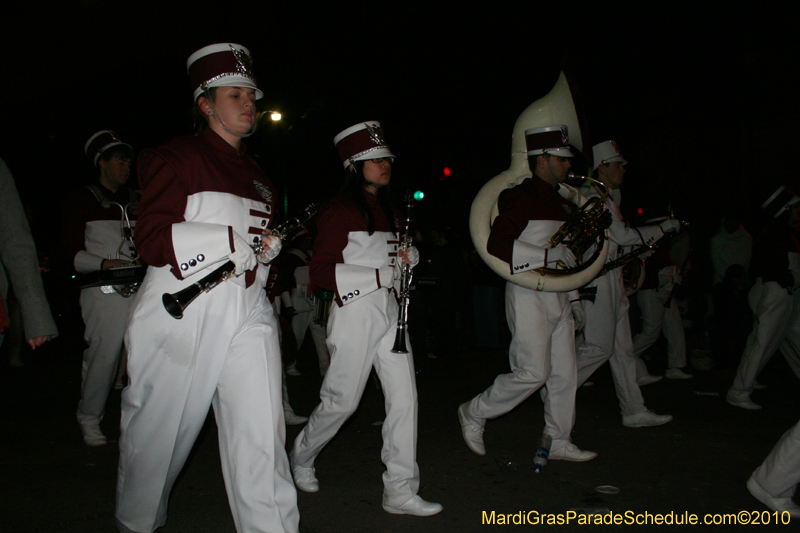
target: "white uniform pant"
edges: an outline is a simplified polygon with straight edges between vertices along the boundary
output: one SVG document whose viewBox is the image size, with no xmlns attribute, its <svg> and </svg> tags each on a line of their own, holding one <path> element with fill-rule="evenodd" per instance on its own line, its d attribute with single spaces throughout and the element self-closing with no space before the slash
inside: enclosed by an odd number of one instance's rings
<svg viewBox="0 0 800 533">
<path fill-rule="evenodd" d="M 486 419 L 492 419 L 509 412 L 537 390 L 546 385 L 544 434 L 552 436 L 551 452 L 559 450 L 569 443 L 574 417 L 577 382 L 574 337 L 574 322 L 568 296 L 564 293 L 548 293 L 529 290 L 507 282 L 506 289 L 506 315 L 512 338 L 508 354 L 512 373 L 499 375 L 488 389 L 474 398 L 469 404 L 465 414 L 475 426 L 484 427 Z"/>
<path fill-rule="evenodd" d="M 168 498 L 175 480 L 181 471 L 212 406 L 216 417 L 223 476 L 236 529 L 240 533 L 297 532 L 299 520 L 295 490 L 284 447 L 285 431 L 281 392 L 281 367 L 277 320 L 263 290 L 252 287 L 246 291 L 232 282 L 224 283 L 208 293 L 204 293 L 185 311 L 183 320 L 176 320 L 167 315 L 161 302 L 162 292 L 173 292 L 181 284 L 152 283 L 145 279 L 126 337 L 129 353 L 128 371 L 130 383 L 123 393 L 116 518 L 121 532 L 152 532 L 166 522 Z"/>
<path fill-rule="evenodd" d="M 774 498 L 793 498 L 800 480 L 800 422 L 798 422 L 781 437 L 765 460 L 753 473 L 754 480 Z"/>
<path fill-rule="evenodd" d="M 597 286 L 595 302 L 585 301 L 586 324 L 584 328 L 584 342 L 577 349 L 578 376 L 577 381 L 579 388 L 604 362 L 609 361 L 622 416 L 630 416 L 646 411 L 640 389 L 636 382 L 636 367 L 628 313 L 629 304 L 619 270 L 616 270 L 595 280 L 590 286 Z"/>
<path fill-rule="evenodd" d="M 380 457 L 387 468 L 383 475 L 385 504 L 393 506 L 402 505 L 418 493 L 420 476 L 416 458 L 417 432 L 417 395 L 413 358 L 410 348 L 408 354 L 390 353 L 395 340 L 398 305 L 393 294 L 384 289 L 380 289 L 342 307 L 332 306 L 328 327 L 328 345 L 331 355 L 331 365 L 324 378 L 320 392 L 321 403 L 316 407 L 294 444 L 291 461 L 301 466 L 312 467 L 320 451 L 336 434 L 342 425 L 357 409 L 373 366 L 381 382 L 385 399 L 386 418 L 382 426 L 383 445 Z"/>
<path fill-rule="evenodd" d="M 754 315 L 753 329 L 749 336 L 732 386 L 729 392 L 731 396 L 743 399 L 748 397 L 752 393 L 754 381 L 777 349 L 784 344 L 789 343 L 784 354 L 793 368 L 797 366 L 797 348 L 800 348 L 800 290 L 791 295 L 775 281 L 765 282 L 759 277 L 748 294 L 748 300 Z"/>
<path fill-rule="evenodd" d="M 116 293 L 104 294 L 99 286 L 81 290 L 80 303 L 85 327 L 84 338 L 89 347 L 83 353 L 82 372 L 81 399 L 78 405 L 77 418 L 80 425 L 91 426 L 99 424 L 103 418 L 106 403 L 114 382 L 123 347 L 123 340 L 129 313 L 135 301 L 135 295 L 129 298 L 125 298 Z"/>
<path fill-rule="evenodd" d="M 667 368 L 682 368 L 687 365 L 685 333 L 675 298 L 670 298 L 673 290 L 665 288 L 660 290 L 642 290 L 637 293 L 637 302 L 642 313 L 643 319 L 642 331 L 633 338 L 633 348 L 636 355 L 637 371 L 637 378 L 647 374 L 646 364 L 638 357 L 657 341 L 662 330 L 667 341 Z M 670 301 L 669 306 L 665 307 L 666 300 Z"/>
<path fill-rule="evenodd" d="M 331 358 L 327 346 L 327 342 L 326 327 L 313 322 L 314 310 L 299 313 L 292 318 L 292 328 L 296 339 L 298 352 L 302 345 L 306 335 L 306 331 L 310 328 L 318 357 L 320 372 L 324 376 L 330 365 Z"/>
</svg>

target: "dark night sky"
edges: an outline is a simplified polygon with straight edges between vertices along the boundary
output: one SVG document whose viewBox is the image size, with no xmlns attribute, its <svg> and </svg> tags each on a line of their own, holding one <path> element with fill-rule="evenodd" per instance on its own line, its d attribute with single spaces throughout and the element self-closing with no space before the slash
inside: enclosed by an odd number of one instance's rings
<svg viewBox="0 0 800 533">
<path fill-rule="evenodd" d="M 276 7 L 267 2 L 178 2 L 168 7 L 140 2 L 113 3 L 86 0 L 62 2 L 56 7 L 29 6 L 31 16 L 5 17 L 1 24 L 5 129 L 0 155 L 10 165 L 26 203 L 34 205 L 37 233 L 42 232 L 63 193 L 95 176 L 83 155 L 83 142 L 98 129 L 113 128 L 138 150 L 189 132 L 190 94 L 184 60 L 196 49 L 215 42 L 235 41 L 251 48 L 259 82 L 266 95 L 258 109 L 283 111 L 286 120 L 278 125 L 266 123 L 250 144 L 270 178 L 288 193 L 290 212 L 335 193 L 342 176 L 331 138 L 339 131 L 360 120 L 380 120 L 399 161 L 395 169 L 396 190 L 408 186 L 429 191 L 429 201 L 417 205 L 421 217 L 431 222 L 446 217 L 451 226 L 464 227 L 472 198 L 483 183 L 508 167 L 512 126 L 522 110 L 549 91 L 564 67 L 581 89 L 593 144 L 614 137 L 630 162 L 625 197 L 628 210 L 641 204 L 651 216 L 662 214 L 670 199 L 685 217 L 710 224 L 732 198 L 745 201 L 754 182 L 798 179 L 788 171 L 797 161 L 797 46 L 789 27 L 793 13 L 759 13 L 751 6 L 681 10 L 648 2 L 646 8 L 625 9 L 620 3 L 594 2 L 589 9 L 573 4 L 537 10 L 521 2 L 477 7 L 390 3 L 368 9 Z M 454 170 L 448 181 L 436 180 L 445 164 Z"/>
</svg>

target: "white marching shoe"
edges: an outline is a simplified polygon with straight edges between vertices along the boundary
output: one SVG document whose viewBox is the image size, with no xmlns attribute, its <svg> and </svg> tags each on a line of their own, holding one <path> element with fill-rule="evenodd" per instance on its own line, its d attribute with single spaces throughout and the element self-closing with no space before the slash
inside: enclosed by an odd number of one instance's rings
<svg viewBox="0 0 800 533">
<path fill-rule="evenodd" d="M 669 379 L 690 379 L 694 376 L 685 372 L 680 368 L 670 368 L 665 371 L 665 377 Z"/>
<path fill-rule="evenodd" d="M 623 426 L 634 428 L 643 427 L 651 427 L 665 424 L 673 420 L 672 415 L 659 415 L 650 410 L 633 415 L 623 416 Z"/>
<path fill-rule="evenodd" d="M 762 406 L 752 401 L 749 393 L 740 393 L 731 389 L 727 392 L 726 399 L 727 403 L 734 406 L 749 410 L 760 410 Z"/>
<path fill-rule="evenodd" d="M 315 475 L 315 471 L 314 467 L 305 467 L 295 464 L 293 460 L 290 457 L 291 466 L 294 478 L 295 484 L 299 489 L 305 492 L 319 492 L 319 483 Z"/>
<path fill-rule="evenodd" d="M 646 374 L 636 379 L 636 381 L 639 386 L 643 386 L 661 381 L 663 377 L 661 376 L 657 376 L 649 374 Z"/>
<path fill-rule="evenodd" d="M 772 510 L 781 513 L 788 512 L 791 518 L 796 519 L 800 519 L 800 507 L 794 502 L 792 498 L 776 498 L 771 495 L 751 476 L 747 482 L 746 486 L 751 495 Z"/>
<path fill-rule="evenodd" d="M 97 425 L 80 425 L 85 444 L 92 447 L 102 446 L 107 444 L 108 440 Z"/>
<path fill-rule="evenodd" d="M 439 503 L 429 502 L 422 499 L 419 495 L 416 495 L 400 506 L 391 506 L 387 504 L 385 498 L 382 506 L 385 511 L 392 514 L 406 514 L 416 516 L 430 516 L 438 513 L 443 510 L 443 506 Z"/>
<path fill-rule="evenodd" d="M 285 425 L 299 425 L 305 423 L 310 419 L 307 417 L 298 415 L 292 411 L 285 411 Z"/>
<path fill-rule="evenodd" d="M 589 461 L 597 457 L 598 453 L 580 449 L 572 443 L 569 443 L 559 450 L 549 453 L 549 460 L 561 460 L 577 462 L 582 462 Z"/>
<path fill-rule="evenodd" d="M 459 406 L 458 411 L 458 415 L 461 427 L 462 436 L 469 449 L 477 454 L 482 456 L 486 454 L 483 438 L 483 429 L 476 426 L 469 421 L 464 413 L 464 411 L 468 405 L 468 403 L 464 403 Z"/>
</svg>

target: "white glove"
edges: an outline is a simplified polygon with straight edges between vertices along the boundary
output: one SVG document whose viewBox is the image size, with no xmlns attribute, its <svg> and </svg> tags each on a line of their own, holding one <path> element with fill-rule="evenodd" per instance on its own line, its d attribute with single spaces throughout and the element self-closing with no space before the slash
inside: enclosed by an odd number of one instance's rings
<svg viewBox="0 0 800 533">
<path fill-rule="evenodd" d="M 399 269 L 396 267 L 386 266 L 378 269 L 378 272 L 381 288 L 392 287 L 394 279 L 399 279 Z"/>
<path fill-rule="evenodd" d="M 639 259 L 643 261 L 655 254 L 656 249 L 650 249 L 650 250 L 643 252 L 639 257 Z"/>
<path fill-rule="evenodd" d="M 673 219 L 667 219 L 659 224 L 659 226 L 665 234 L 673 231 L 677 232 L 680 231 L 680 227 L 681 225 L 679 220 Z"/>
<path fill-rule="evenodd" d="M 264 264 L 267 264 L 277 257 L 282 247 L 282 241 L 277 237 L 270 234 L 268 229 L 262 238 L 262 244 L 263 254 L 257 257 L 258 261 Z"/>
<path fill-rule="evenodd" d="M 574 322 L 574 329 L 577 331 L 581 329 L 585 326 L 586 318 L 585 312 L 583 308 L 582 302 L 580 300 L 571 301 L 571 306 Z"/>
<path fill-rule="evenodd" d="M 555 263 L 560 260 L 567 268 L 573 268 L 577 263 L 574 254 L 570 249 L 562 245 L 560 245 L 547 251 L 547 259 L 548 267 L 551 263 Z"/>
<path fill-rule="evenodd" d="M 238 277 L 246 271 L 251 270 L 257 266 L 256 256 L 251 246 L 239 234 L 234 231 L 233 234 L 235 251 L 227 256 L 235 264 L 235 275 Z"/>
<path fill-rule="evenodd" d="M 402 261 L 402 257 L 400 262 L 410 264 L 412 269 L 419 263 L 420 257 L 419 251 L 415 246 L 411 246 L 406 252 L 407 261 Z"/>
</svg>

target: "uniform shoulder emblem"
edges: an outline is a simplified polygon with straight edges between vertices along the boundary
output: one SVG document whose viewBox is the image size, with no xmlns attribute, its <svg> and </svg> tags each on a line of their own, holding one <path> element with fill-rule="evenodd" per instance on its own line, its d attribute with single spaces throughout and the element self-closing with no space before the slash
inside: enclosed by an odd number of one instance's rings
<svg viewBox="0 0 800 533">
<path fill-rule="evenodd" d="M 254 179 L 254 184 L 260 196 L 264 199 L 266 203 L 271 203 L 273 195 L 271 190 L 267 186 L 260 182 Z"/>
</svg>

